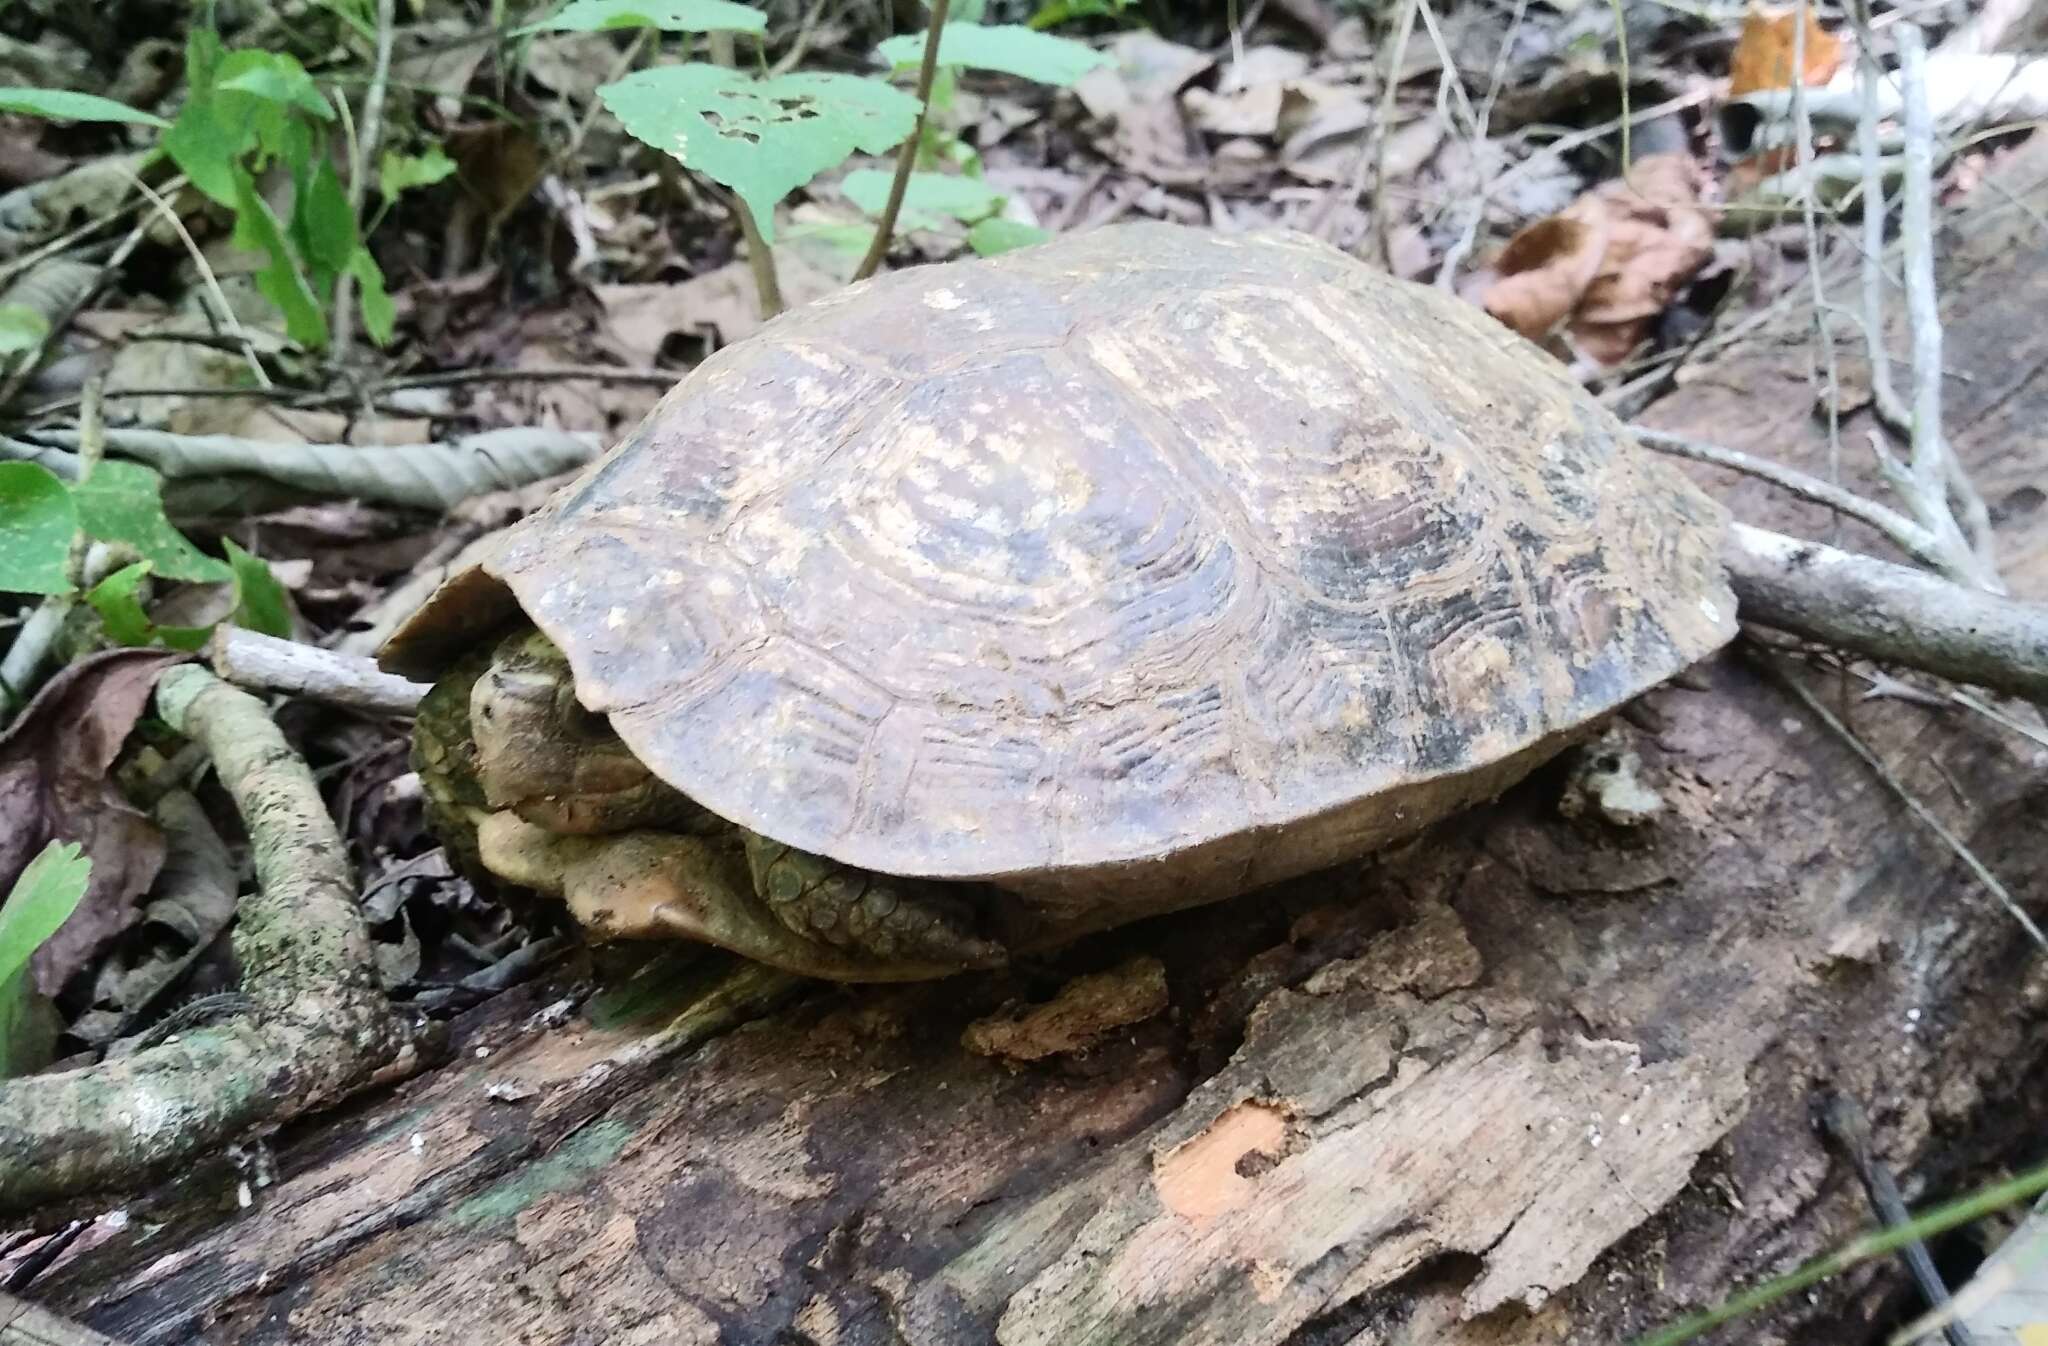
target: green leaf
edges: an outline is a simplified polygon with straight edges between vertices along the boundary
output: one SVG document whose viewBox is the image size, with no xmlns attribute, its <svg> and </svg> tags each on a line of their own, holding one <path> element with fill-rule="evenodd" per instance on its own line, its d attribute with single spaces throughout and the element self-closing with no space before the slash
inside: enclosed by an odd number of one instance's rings
<svg viewBox="0 0 2048 1346">
<path fill-rule="evenodd" d="M 212 88 L 226 50 L 214 28 L 202 24 L 194 26 L 188 33 L 185 68 L 185 78 L 190 89 L 196 90 Z"/>
<path fill-rule="evenodd" d="M 176 121 L 162 139 L 162 148 L 196 187 L 217 203 L 232 207 L 236 204 L 234 167 L 238 158 L 256 138 L 253 123 L 231 119 L 224 104 L 234 102 L 196 87 L 190 93 Z"/>
<path fill-rule="evenodd" d="M 91 870 L 91 861 L 82 856 L 80 844 L 53 840 L 23 869 L 0 909 L 0 979 L 8 978 L 23 969 L 36 949 L 65 923 L 84 896 Z"/>
<path fill-rule="evenodd" d="M 406 190 L 440 182 L 455 172 L 456 164 L 438 143 L 430 145 L 422 154 L 414 155 L 387 150 L 381 157 L 379 167 L 379 192 L 385 198 L 394 198 Z"/>
<path fill-rule="evenodd" d="M 358 246 L 357 226 L 347 198 L 347 194 L 331 161 L 323 157 L 313 168 L 304 194 L 295 201 L 294 223 L 303 222 L 303 244 L 305 257 L 310 267 L 330 279 L 349 267 Z"/>
<path fill-rule="evenodd" d="M 78 510 L 65 483 L 43 467 L 28 463 L 0 463 L 0 592 L 59 594 L 71 591 L 68 567 L 70 547 L 79 530 Z"/>
<path fill-rule="evenodd" d="M 9 87 L 0 89 L 0 110 L 62 120 L 102 122 L 127 122 L 167 128 L 172 124 L 157 115 L 99 96 L 66 90 Z"/>
<path fill-rule="evenodd" d="M 1031 29 L 1040 30 L 1079 18 L 1112 17 L 1122 16 L 1133 0 L 1047 0 L 1026 22 Z"/>
<path fill-rule="evenodd" d="M 211 631 L 209 627 L 156 626 L 151 620 L 140 602 L 139 587 L 153 570 L 149 562 L 135 562 L 109 575 L 85 594 L 86 600 L 100 615 L 106 635 L 115 643 L 128 646 L 146 646 L 159 643 L 175 649 L 194 651 L 203 648 Z"/>
<path fill-rule="evenodd" d="M 231 540 L 223 538 L 223 544 L 238 585 L 238 603 L 233 619 L 235 625 L 287 640 L 291 635 L 289 605 L 284 588 L 262 559 L 244 550 Z"/>
<path fill-rule="evenodd" d="M 649 27 L 672 32 L 736 31 L 760 35 L 766 32 L 766 15 L 758 9 L 724 0 L 576 0 L 552 17 L 515 30 L 515 36 L 540 31 L 595 31 L 608 29 Z"/>
<path fill-rule="evenodd" d="M 321 7 L 327 9 L 352 27 L 361 37 L 374 42 L 376 35 L 373 10 L 367 0 L 315 0 Z"/>
<path fill-rule="evenodd" d="M 47 319 L 34 308 L 18 303 L 0 304 L 0 356 L 38 350 L 50 331 Z"/>
<path fill-rule="evenodd" d="M 125 545 L 150 564 L 155 573 L 169 579 L 199 582 L 224 582 L 232 576 L 226 564 L 202 552 L 171 524 L 164 513 L 159 474 L 141 464 L 106 458 L 96 466 L 87 480 L 72 487 L 80 527 L 91 537 L 104 542 Z"/>
<path fill-rule="evenodd" d="M 598 90 L 604 102 L 634 136 L 734 190 L 753 215 L 764 239 L 772 240 L 774 207 L 785 195 L 859 151 L 879 155 L 901 142 L 916 125 L 917 100 L 878 80 L 840 74 L 798 73 L 761 81 L 722 66 L 692 63 L 638 71 Z"/>
<path fill-rule="evenodd" d="M 989 256 L 1046 242 L 1051 236 L 1049 232 L 1041 228 L 999 217 L 982 220 L 971 227 L 967 236 L 968 245 L 979 255 Z"/>
<path fill-rule="evenodd" d="M 978 180 L 951 174 L 913 173 L 908 180 L 900 217 L 907 225 L 914 219 L 940 215 L 967 222 L 983 219 L 1001 209 L 1006 196 Z M 841 184 L 842 191 L 855 205 L 871 216 L 879 216 L 885 207 L 894 174 L 885 170 L 863 169 L 848 174 Z"/>
<path fill-rule="evenodd" d="M 331 120 L 335 113 L 298 60 L 288 53 L 249 49 L 230 52 L 220 63 L 213 87 L 217 90 L 245 94 L 264 101 L 298 109 L 322 120 Z"/>
<path fill-rule="evenodd" d="M 378 346 L 389 345 L 394 335 L 396 310 L 387 290 L 383 274 L 367 247 L 359 246 L 352 255 L 346 269 L 358 282 L 360 298 L 360 311 L 365 331 Z"/>
<path fill-rule="evenodd" d="M 151 571 L 150 563 L 138 561 L 108 575 L 85 593 L 86 601 L 99 613 L 108 638 L 118 645 L 143 646 L 153 643 L 156 629 L 142 608 L 138 594 L 139 586 Z"/>
<path fill-rule="evenodd" d="M 324 346 L 327 339 L 326 321 L 316 296 L 291 253 L 284 232 L 268 204 L 258 194 L 246 170 L 234 170 L 234 202 L 237 213 L 234 241 L 237 246 L 269 254 L 269 265 L 256 275 L 257 288 L 283 312 L 289 338 L 312 350 Z"/>
<path fill-rule="evenodd" d="M 67 920 L 85 894 L 92 866 L 77 843 L 52 841 L 21 873 L 0 909 L 0 1077 L 19 1075 L 46 1065 L 60 1025 L 46 999 L 36 993 L 26 970 L 32 952 Z"/>
<path fill-rule="evenodd" d="M 1096 68 L 1110 63 L 1108 57 L 1081 42 L 1036 31 L 1022 25 L 998 25 L 948 24 L 941 32 L 939 59 L 943 65 L 957 65 L 1010 74 L 1041 83 L 1065 86 Z M 921 65 L 927 34 L 921 32 L 890 38 L 879 45 L 876 52 L 896 70 Z"/>
</svg>

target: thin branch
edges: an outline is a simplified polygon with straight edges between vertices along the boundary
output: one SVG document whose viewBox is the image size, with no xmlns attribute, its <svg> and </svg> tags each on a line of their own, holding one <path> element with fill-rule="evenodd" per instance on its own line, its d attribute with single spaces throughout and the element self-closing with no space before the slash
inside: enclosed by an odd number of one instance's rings
<svg viewBox="0 0 2048 1346">
<path fill-rule="evenodd" d="M 1835 716 L 1775 659 L 1765 655 L 1761 663 L 1777 681 L 1793 693 L 1812 714 L 1854 751 L 1917 818 L 1934 833 L 1964 863 L 1982 887 L 1998 901 L 2039 948 L 2048 952 L 2048 937 L 1964 841 L 1953 832 L 1893 774 L 1876 753 Z"/>
<path fill-rule="evenodd" d="M 1943 558 L 1932 535 L 1904 515 L 1839 486 L 1793 468 L 1733 449 L 1665 432 L 1631 426 L 1631 432 L 1643 445 L 1664 453 L 1740 472 L 1767 482 L 1869 526 L 1917 561 L 1944 570 Z"/>
<path fill-rule="evenodd" d="M 1946 440 L 1942 417 L 1942 334 L 1934 275 L 1932 174 L 1935 136 L 1926 88 L 1926 49 L 1917 25 L 1899 22 L 1894 31 L 1901 58 L 1905 143 L 1902 229 L 1913 376 L 1909 503 L 1928 529 L 1971 561 L 1977 583 L 1996 592 L 2003 589 L 1991 559 L 1988 513 Z M 1949 508 L 1951 494 L 1961 506 L 1976 536 L 1967 536 Z"/>
<path fill-rule="evenodd" d="M 876 272 L 886 257 L 927 124 L 943 32 L 950 6 L 950 0 L 930 0 L 931 14 L 919 75 L 916 95 L 919 108 L 913 129 L 901 148 L 889 194 L 868 251 L 852 276 L 853 281 L 865 280 Z"/>
<path fill-rule="evenodd" d="M 421 1064 L 421 1038 L 381 995 L 344 845 L 311 773 L 256 699 L 187 664 L 168 671 L 157 686 L 157 710 L 173 727 L 205 745 L 249 832 L 259 887 L 239 905 L 234 943 L 254 1012 L 226 1023 L 197 1029 L 140 1053 L 81 1070 L 26 1077 L 0 1084 L 0 1212 L 15 1214 L 73 1195 L 133 1186 L 217 1148 L 251 1126 L 279 1122 L 332 1105 L 367 1084 L 411 1071 Z"/>
<path fill-rule="evenodd" d="M 380 670 L 373 661 L 359 659 L 308 644 L 280 639 L 222 623 L 208 643 L 207 657 L 219 677 L 245 689 L 279 691 L 381 715 L 410 716 L 429 687 Z"/>
<path fill-rule="evenodd" d="M 218 323 L 233 337 L 259 387 L 268 388 L 274 386 L 254 347 L 253 341 L 236 316 L 203 252 L 186 228 L 181 218 L 163 194 L 159 194 L 138 176 L 130 174 L 130 182 L 150 201 L 156 212 L 178 235 L 219 315 Z M 181 177 L 168 184 L 166 192 L 177 192 L 187 180 Z"/>
<path fill-rule="evenodd" d="M 1820 351 L 1824 379 L 1829 480 L 1839 482 L 1841 458 L 1841 392 L 1833 330 L 1828 321 L 1829 308 L 1823 275 L 1823 251 L 1810 176 L 1814 158 L 1813 133 L 1806 97 L 1806 41 L 1811 19 L 1808 0 L 1801 0 L 1793 19 L 1794 41 L 1791 108 L 1794 123 L 1795 161 L 1804 184 L 1800 193 L 1801 214 L 1807 249 L 1807 272 L 1813 296 L 1813 334 Z"/>
<path fill-rule="evenodd" d="M 1393 132 L 1393 120 L 1401 73 L 1421 0 L 1403 0 L 1394 39 L 1390 47 L 1373 152 L 1372 214 L 1376 246 L 1382 264 L 1390 273 L 1394 268 L 1391 235 L 1391 222 L 1386 200 L 1387 161 Z"/>
</svg>

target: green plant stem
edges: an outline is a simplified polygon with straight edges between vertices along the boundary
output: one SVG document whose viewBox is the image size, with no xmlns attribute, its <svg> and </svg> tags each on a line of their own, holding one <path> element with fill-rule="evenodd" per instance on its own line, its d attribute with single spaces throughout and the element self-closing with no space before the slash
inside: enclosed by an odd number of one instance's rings
<svg viewBox="0 0 2048 1346">
<path fill-rule="evenodd" d="M 784 310 L 785 304 L 779 285 L 779 278 L 771 246 L 764 238 L 746 202 L 735 194 L 728 197 L 743 234 L 749 266 L 757 291 L 760 315 L 764 320 L 775 316 Z"/>
<path fill-rule="evenodd" d="M 379 0 L 378 4 L 372 77 L 365 93 L 359 134 L 352 138 L 347 190 L 351 216 L 360 222 L 372 158 L 381 135 L 383 106 L 386 99 L 394 38 L 395 0 Z M 354 332 L 353 313 L 356 286 L 354 276 L 344 271 L 335 281 L 331 327 L 333 361 L 343 363 L 349 354 Z"/>
<path fill-rule="evenodd" d="M 1737 1296 L 1708 1311 L 1683 1320 L 1636 1341 L 1635 1346 L 1679 1346 L 1708 1331 L 1807 1288 L 1867 1260 L 1891 1254 L 1915 1240 L 1939 1234 L 2028 1199 L 2048 1189 L 2048 1163 L 2019 1176 L 1943 1206 L 1897 1228 L 1865 1234 L 1788 1275 L 1773 1280 Z"/>
<path fill-rule="evenodd" d="M 765 320 L 783 312 L 784 305 L 772 248 L 764 238 L 748 205 L 737 193 L 730 193 L 714 184 L 712 190 L 727 203 L 740 227 L 747 252 L 748 263 L 755 283 L 760 316 Z M 727 68 L 736 68 L 736 50 L 733 33 L 725 31 L 706 33 L 707 53 L 712 62 Z"/>
<path fill-rule="evenodd" d="M 936 77 L 942 32 L 947 20 L 951 0 L 930 0 L 931 16 L 919 74 L 917 93 L 919 108 L 915 125 L 900 151 L 889 194 L 868 251 L 851 278 L 855 281 L 866 279 L 878 270 L 887 253 L 929 116 L 931 96 Z"/>
<path fill-rule="evenodd" d="M 1625 0 L 1610 0 L 1617 31 L 1618 55 L 1618 81 L 1621 109 L 1621 163 L 1619 176 L 1625 180 L 1632 164 L 1630 101 L 1631 97 L 1630 61 L 1628 47 L 1628 33 L 1625 15 Z"/>
</svg>

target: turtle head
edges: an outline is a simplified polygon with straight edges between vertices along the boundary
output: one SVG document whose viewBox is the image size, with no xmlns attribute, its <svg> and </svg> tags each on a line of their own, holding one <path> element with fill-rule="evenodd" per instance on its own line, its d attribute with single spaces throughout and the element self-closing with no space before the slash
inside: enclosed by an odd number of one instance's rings
<svg viewBox="0 0 2048 1346">
<path fill-rule="evenodd" d="M 560 650 L 539 631 L 527 627 L 500 640 L 488 668 L 474 681 L 469 694 L 469 719 L 477 781 L 484 803 L 493 810 L 507 810 L 553 833 L 594 834 L 619 831 L 672 815 L 685 800 L 656 778 L 619 738 L 604 715 L 588 710 L 578 698 L 569 663 Z"/>
</svg>

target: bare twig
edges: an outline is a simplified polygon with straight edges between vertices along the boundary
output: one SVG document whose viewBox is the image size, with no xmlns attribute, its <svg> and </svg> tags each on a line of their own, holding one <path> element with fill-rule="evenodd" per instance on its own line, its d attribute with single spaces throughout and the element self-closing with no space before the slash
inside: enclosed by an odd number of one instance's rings
<svg viewBox="0 0 2048 1346">
<path fill-rule="evenodd" d="M 1829 308 L 1823 274 L 1823 252 L 1811 182 L 1800 193 L 1801 216 L 1807 248 L 1806 269 L 1813 297 L 1813 339 L 1819 348 L 1824 381 L 1829 481 L 1839 481 L 1841 458 L 1841 391 L 1833 331 L 1828 320 Z M 1800 0 L 1793 18 L 1794 42 L 1791 110 L 1794 123 L 1795 161 L 1802 179 L 1809 177 L 1814 157 L 1813 134 L 1805 96 L 1806 41 L 1811 18 L 1807 0 Z"/>
<path fill-rule="evenodd" d="M 182 188 L 186 180 L 181 177 L 166 185 L 166 194 L 159 194 L 138 176 L 130 174 L 131 184 L 148 199 L 157 213 L 178 235 L 218 313 L 217 321 L 233 338 L 259 386 L 269 388 L 272 382 L 255 349 L 252 340 L 237 318 L 205 256 L 166 197 Z"/>
<path fill-rule="evenodd" d="M 930 0 L 930 19 L 919 74 L 916 95 L 919 107 L 914 127 L 900 150 L 890 190 L 869 248 L 852 277 L 855 282 L 870 277 L 879 269 L 888 252 L 895 226 L 927 125 L 943 33 L 951 0 Z"/>
<path fill-rule="evenodd" d="M 1850 1160 L 1882 1225 L 1895 1230 L 1910 1225 L 1912 1217 L 1890 1171 L 1875 1153 L 1863 1109 L 1851 1095 L 1837 1091 L 1824 1100 L 1820 1111 L 1823 1128 Z M 1950 1296 L 1924 1241 L 1914 1236 L 1898 1251 L 1928 1305 L 1938 1310 L 1950 1304 Z M 1971 1346 L 1971 1335 L 1959 1324 L 1951 1324 L 1948 1330 L 1949 1346 Z"/>
<path fill-rule="evenodd" d="M 1386 192 L 1387 159 L 1392 136 L 1394 111 L 1408 44 L 1411 37 L 1421 0 L 1403 0 L 1385 72 L 1379 118 L 1374 132 L 1372 194 L 1372 214 L 1376 245 L 1381 263 L 1390 273 L 1394 267 L 1391 238 L 1391 212 L 1387 209 Z"/>
<path fill-rule="evenodd" d="M 1478 151 L 1486 139 L 1492 113 L 1502 87 L 1512 48 L 1526 16 L 1528 0 L 1515 0 L 1513 15 L 1506 33 L 1497 49 L 1487 91 L 1480 106 L 1471 140 L 1471 160 L 1476 169 L 1480 162 Z M 1475 197 L 1465 224 L 1451 250 L 1447 252 L 1435 278 L 1437 287 L 1447 292 L 1454 291 L 1457 268 L 1475 240 L 1487 205 L 1487 185 L 1482 181 L 1476 185 Z"/>
<path fill-rule="evenodd" d="M 379 989 L 345 848 L 309 769 L 253 697 L 229 687 L 194 665 L 166 672 L 156 693 L 159 712 L 174 728 L 205 744 L 250 833 L 259 888 L 241 903 L 234 940 L 253 1014 L 199 1029 L 146 1051 L 84 1070 L 26 1077 L 0 1086 L 0 1210 L 12 1215 L 73 1194 L 128 1187 L 211 1150 L 251 1126 L 288 1119 L 334 1104 L 365 1085 L 409 1072 L 421 1063 L 421 1043 L 414 1029 L 391 1011 Z"/>
<path fill-rule="evenodd" d="M 303 643 L 279 639 L 223 623 L 216 630 L 208 645 L 208 658 L 218 676 L 231 683 L 248 689 L 286 692 L 381 715 L 409 716 L 429 687 L 379 670 L 373 663 Z"/>
<path fill-rule="evenodd" d="M 1894 31 L 1901 58 L 1906 146 L 1902 225 L 1907 303 L 1913 361 L 1912 430 L 1909 489 L 1904 479 L 1896 483 L 1923 526 L 1968 561 L 1977 583 L 1996 592 L 2003 588 L 1990 561 L 1989 515 L 1945 439 L 1942 415 L 1942 335 L 1934 276 L 1932 177 L 1935 138 L 1926 93 L 1926 56 L 1924 40 L 1915 24 L 1898 23 Z M 1949 507 L 1952 493 L 1977 530 L 1976 538 L 1967 538 Z"/>
<path fill-rule="evenodd" d="M 1973 851 L 1901 783 L 1881 759 L 1817 699 L 1801 682 L 1770 656 L 1761 656 L 1761 664 L 1783 686 L 1792 692 L 1802 705 L 1853 750 L 1924 825 L 1934 832 L 2017 922 L 2030 939 L 2043 950 L 2048 952 L 2048 937 L 2017 902 L 2000 880 L 1985 866 Z"/>
<path fill-rule="evenodd" d="M 1770 483 L 1806 499 L 1866 524 L 1918 561 L 1940 568 L 1941 555 L 1932 536 L 1906 516 L 1839 486 L 1790 467 L 1729 448 L 1657 430 L 1631 426 L 1632 433 L 1641 443 L 1658 451 L 1737 471 Z"/>
<path fill-rule="evenodd" d="M 2020 602 L 1904 566 L 1732 522 L 1724 540 L 1722 559 L 1743 618 L 1872 659 L 1902 664 L 1941 676 L 2037 701 L 2048 699 L 2048 606 Z"/>
<path fill-rule="evenodd" d="M 361 221 L 370 167 L 382 130 L 383 107 L 386 100 L 394 38 L 394 0 L 378 0 L 373 69 L 364 97 L 360 129 L 352 145 L 347 196 L 351 218 Z M 345 270 L 336 280 L 333 298 L 331 354 L 335 364 L 345 363 L 352 349 L 355 276 Z"/>
</svg>

